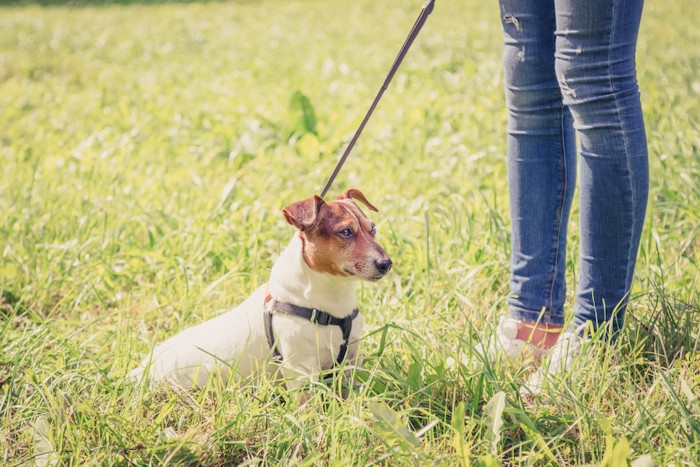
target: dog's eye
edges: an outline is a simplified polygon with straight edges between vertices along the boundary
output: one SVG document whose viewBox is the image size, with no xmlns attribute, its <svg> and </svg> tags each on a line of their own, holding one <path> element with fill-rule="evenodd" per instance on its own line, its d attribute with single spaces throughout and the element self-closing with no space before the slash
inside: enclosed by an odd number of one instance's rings
<svg viewBox="0 0 700 467">
<path fill-rule="evenodd" d="M 377 230 L 376 224 L 372 224 L 372 225 L 370 229 L 370 233 L 373 237 L 376 234 Z"/>
<path fill-rule="evenodd" d="M 348 238 L 352 237 L 353 233 L 351 229 L 350 228 L 346 228 L 341 230 L 336 233 L 337 235 L 343 238 Z"/>
</svg>

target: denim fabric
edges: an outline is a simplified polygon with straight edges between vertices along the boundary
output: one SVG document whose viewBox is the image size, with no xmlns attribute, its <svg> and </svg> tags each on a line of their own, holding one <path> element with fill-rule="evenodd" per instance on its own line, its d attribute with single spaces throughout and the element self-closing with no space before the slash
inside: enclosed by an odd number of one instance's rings
<svg viewBox="0 0 700 467">
<path fill-rule="evenodd" d="M 648 198 L 648 160 L 646 139 L 635 69 L 635 51 L 643 0 L 500 0 L 504 42 L 504 65 L 506 104 L 508 109 L 508 171 L 512 234 L 510 315 L 518 319 L 564 325 L 566 245 L 567 227 L 576 181 L 578 158 L 580 213 L 580 259 L 573 327 L 589 321 L 597 327 L 611 321 L 613 332 L 621 327 L 632 279 Z"/>
</svg>

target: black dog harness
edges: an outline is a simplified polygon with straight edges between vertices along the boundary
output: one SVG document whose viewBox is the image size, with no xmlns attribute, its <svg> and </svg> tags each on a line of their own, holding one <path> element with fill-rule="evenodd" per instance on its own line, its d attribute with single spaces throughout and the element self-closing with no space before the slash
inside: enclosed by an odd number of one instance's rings
<svg viewBox="0 0 700 467">
<path fill-rule="evenodd" d="M 340 327 L 343 336 L 343 340 L 335 365 L 341 364 L 345 359 L 347 352 L 349 338 L 351 333 L 353 320 L 359 315 L 359 311 L 356 307 L 347 317 L 339 318 L 333 316 L 326 312 L 320 310 L 298 306 L 290 303 L 282 302 L 272 299 L 268 293 L 265 298 L 264 319 L 266 336 L 270 347 L 273 351 L 274 359 L 278 362 L 282 362 L 282 356 L 275 342 L 272 323 L 272 316 L 276 313 L 282 313 L 303 318 L 314 324 L 319 325 L 327 326 L 331 325 Z"/>
</svg>

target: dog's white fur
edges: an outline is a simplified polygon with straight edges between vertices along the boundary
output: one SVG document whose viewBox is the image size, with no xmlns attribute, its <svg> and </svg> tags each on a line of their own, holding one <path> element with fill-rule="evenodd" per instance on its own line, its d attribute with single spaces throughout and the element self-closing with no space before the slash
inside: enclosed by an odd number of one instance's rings
<svg viewBox="0 0 700 467">
<path fill-rule="evenodd" d="M 227 380 L 233 368 L 241 378 L 265 371 L 272 376 L 278 366 L 272 362 L 270 349 L 266 338 L 263 312 L 266 287 L 274 299 L 305 307 L 323 310 L 336 317 L 346 317 L 357 305 L 355 290 L 356 278 L 331 275 L 313 270 L 305 262 L 302 253 L 302 241 L 297 232 L 273 266 L 268 284 L 261 286 L 240 305 L 213 319 L 188 329 L 158 345 L 130 375 L 133 379 L 143 379 L 145 375 L 153 383 L 163 382 L 183 388 L 204 385 L 213 374 L 220 374 L 223 381 Z M 281 370 L 288 388 L 292 389 L 318 377 L 319 371 L 333 367 L 343 341 L 341 327 L 316 325 L 302 318 L 283 314 L 274 314 L 273 321 L 275 340 L 284 359 Z M 358 315 L 353 322 L 346 360 L 349 365 L 359 365 L 358 347 L 363 325 L 362 315 Z M 382 260 L 377 252 L 375 259 Z"/>
</svg>

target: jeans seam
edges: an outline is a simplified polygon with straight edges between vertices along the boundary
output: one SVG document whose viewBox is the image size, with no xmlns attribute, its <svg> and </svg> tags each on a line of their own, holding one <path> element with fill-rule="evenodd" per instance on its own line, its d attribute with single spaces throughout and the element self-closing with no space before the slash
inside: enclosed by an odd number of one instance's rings
<svg viewBox="0 0 700 467">
<path fill-rule="evenodd" d="M 552 272 L 550 276 L 548 287 L 549 291 L 546 303 L 549 312 L 553 312 L 553 299 L 554 287 L 557 271 L 557 267 L 560 250 L 560 239 L 563 220 L 564 205 L 566 197 L 567 180 L 566 179 L 566 161 L 564 135 L 564 129 L 565 107 L 563 103 L 560 109 L 560 139 L 559 139 L 561 159 L 563 164 L 562 171 L 562 177 L 563 183 L 559 192 L 559 197 L 557 209 L 557 224 L 555 230 L 555 241 L 554 254 L 552 268 Z"/>
</svg>

